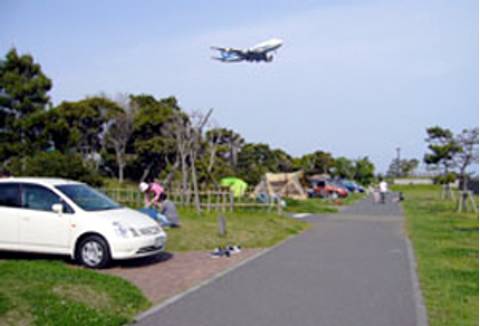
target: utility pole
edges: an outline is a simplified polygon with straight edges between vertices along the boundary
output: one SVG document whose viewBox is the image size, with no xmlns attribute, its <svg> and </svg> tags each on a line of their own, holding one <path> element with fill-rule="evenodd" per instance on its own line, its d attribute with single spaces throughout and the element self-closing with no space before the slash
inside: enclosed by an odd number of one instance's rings
<svg viewBox="0 0 480 326">
<path fill-rule="evenodd" d="M 401 160 L 400 162 L 401 156 L 401 148 L 399 147 L 396 148 L 397 156 L 397 172 L 396 170 L 397 177 L 400 177 L 401 175 Z"/>
</svg>

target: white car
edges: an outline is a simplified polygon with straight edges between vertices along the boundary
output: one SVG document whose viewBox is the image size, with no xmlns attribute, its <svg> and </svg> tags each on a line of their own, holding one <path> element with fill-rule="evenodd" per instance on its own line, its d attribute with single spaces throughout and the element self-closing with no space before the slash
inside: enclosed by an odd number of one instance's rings
<svg viewBox="0 0 480 326">
<path fill-rule="evenodd" d="M 100 268 L 105 266 L 113 259 L 128 259 L 153 255 L 163 251 L 166 240 L 166 233 L 157 223 L 146 215 L 134 210 L 123 207 L 106 196 L 83 183 L 61 179 L 47 178 L 0 178 L 0 250 L 17 251 L 69 255 L 84 265 L 91 268 Z"/>
</svg>

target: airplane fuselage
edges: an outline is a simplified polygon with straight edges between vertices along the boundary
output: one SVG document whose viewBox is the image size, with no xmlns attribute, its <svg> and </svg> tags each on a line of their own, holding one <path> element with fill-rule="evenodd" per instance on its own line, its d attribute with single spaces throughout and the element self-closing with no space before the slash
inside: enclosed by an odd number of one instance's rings
<svg viewBox="0 0 480 326">
<path fill-rule="evenodd" d="M 283 41 L 279 39 L 275 38 L 274 38 L 258 44 L 253 47 L 254 48 L 249 49 L 249 51 L 256 52 L 269 52 L 274 51 L 281 47 L 283 43 Z"/>
<path fill-rule="evenodd" d="M 271 62 L 273 59 L 273 54 L 269 53 L 278 49 L 283 45 L 283 41 L 277 38 L 274 38 L 269 40 L 262 42 L 249 49 L 244 49 L 226 48 L 212 47 L 212 49 L 220 51 L 221 57 L 214 57 L 212 58 L 224 62 L 238 62 L 242 61 L 257 62 L 263 61 L 267 62 Z"/>
</svg>

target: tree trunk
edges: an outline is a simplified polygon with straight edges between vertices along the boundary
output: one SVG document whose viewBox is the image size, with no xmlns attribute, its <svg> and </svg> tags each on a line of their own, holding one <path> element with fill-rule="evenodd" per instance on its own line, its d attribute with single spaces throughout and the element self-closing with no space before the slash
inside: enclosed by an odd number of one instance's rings
<svg viewBox="0 0 480 326">
<path fill-rule="evenodd" d="M 467 186 L 465 171 L 465 167 L 462 166 L 460 170 L 460 179 L 462 183 L 462 187 L 461 192 L 459 199 L 458 212 L 466 211 L 467 209 L 467 201 L 468 197 Z"/>
<path fill-rule="evenodd" d="M 180 160 L 179 161 L 178 156 L 172 168 L 166 177 L 164 178 L 163 183 L 166 187 L 170 187 L 170 185 L 174 176 L 175 172 L 178 168 Z"/>
<path fill-rule="evenodd" d="M 118 168 L 118 180 L 120 184 L 122 184 L 124 180 L 124 170 L 125 164 L 121 150 L 117 148 L 115 148 L 116 153 L 116 157 Z"/>
<path fill-rule="evenodd" d="M 197 212 L 199 213 L 201 212 L 201 208 L 199 195 L 198 182 L 197 178 L 195 162 L 196 160 L 195 155 L 192 150 L 191 157 L 191 173 L 193 190 L 194 200 L 195 207 Z"/>
<path fill-rule="evenodd" d="M 142 183 L 147 177 L 150 172 L 151 169 L 153 165 L 153 163 L 151 163 L 144 169 L 141 179 Z"/>
<path fill-rule="evenodd" d="M 182 203 L 184 204 L 188 202 L 187 196 L 188 186 L 188 172 L 186 159 L 186 155 L 183 153 L 181 153 L 181 159 L 182 179 Z"/>
<path fill-rule="evenodd" d="M 120 166 L 119 164 L 119 168 L 118 175 L 119 183 L 122 184 L 124 180 L 124 166 L 122 163 Z"/>
</svg>

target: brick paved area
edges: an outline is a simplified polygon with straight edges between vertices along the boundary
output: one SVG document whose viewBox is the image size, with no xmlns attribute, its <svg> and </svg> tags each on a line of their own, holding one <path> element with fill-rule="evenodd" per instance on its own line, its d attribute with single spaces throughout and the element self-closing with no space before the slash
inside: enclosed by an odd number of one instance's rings
<svg viewBox="0 0 480 326">
<path fill-rule="evenodd" d="M 198 284 L 235 265 L 261 251 L 263 249 L 245 249 L 240 253 L 229 257 L 211 258 L 208 252 L 166 253 L 149 258 L 132 260 L 118 263 L 107 269 L 100 271 L 109 274 L 119 276 L 126 279 L 134 284 L 141 289 L 148 299 L 154 304 L 159 303 Z"/>
</svg>

